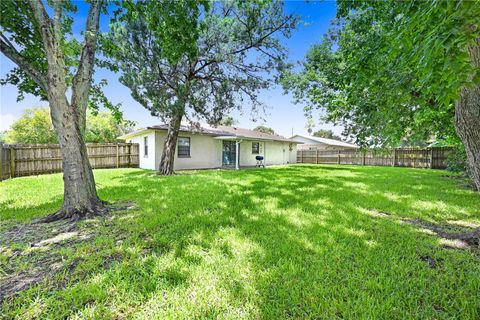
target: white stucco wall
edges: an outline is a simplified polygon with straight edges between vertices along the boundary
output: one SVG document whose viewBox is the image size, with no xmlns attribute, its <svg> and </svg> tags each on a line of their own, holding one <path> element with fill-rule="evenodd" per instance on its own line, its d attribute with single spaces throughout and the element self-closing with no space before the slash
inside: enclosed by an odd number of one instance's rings
<svg viewBox="0 0 480 320">
<path fill-rule="evenodd" d="M 243 140 L 240 144 L 240 166 L 255 166 L 256 164 L 256 160 L 255 158 L 257 155 L 264 156 L 264 152 L 265 142 L 263 141 L 247 140 Z M 259 154 L 252 154 L 252 144 L 256 142 L 260 143 L 260 150 Z"/>
<path fill-rule="evenodd" d="M 145 169 L 153 169 L 151 170 L 157 169 L 156 163 L 156 159 L 155 132 L 153 131 L 147 131 L 138 136 L 128 139 L 127 142 L 135 143 L 139 143 L 139 167 Z M 146 135 L 148 138 L 148 154 L 146 157 L 144 154 L 144 138 Z"/>
<path fill-rule="evenodd" d="M 212 136 L 198 134 L 180 133 L 179 137 L 190 137 L 190 157 L 186 158 L 178 157 L 178 150 L 175 151 L 174 170 L 190 169 L 197 169 L 218 168 L 222 166 L 222 152 L 223 140 L 214 139 Z M 243 139 L 240 145 L 240 166 L 254 166 L 256 163 L 255 155 L 263 155 L 265 158 L 265 165 L 279 165 L 296 162 L 296 156 L 297 144 L 292 144 L 292 151 L 289 151 L 289 142 L 248 140 Z M 166 131 L 147 131 L 127 140 L 129 142 L 138 143 L 140 152 L 139 159 L 139 168 L 157 170 L 159 166 L 163 150 L 163 146 L 166 135 Z M 252 142 L 260 142 L 260 154 L 252 154 Z M 144 137 L 148 136 L 148 156 L 144 156 Z"/>
<path fill-rule="evenodd" d="M 289 148 L 288 143 L 281 142 L 277 141 L 267 141 L 265 148 L 265 165 L 279 165 L 286 164 L 289 160 Z"/>
<path fill-rule="evenodd" d="M 174 166 L 174 170 L 192 169 L 219 168 L 222 164 L 222 142 L 213 138 L 212 136 L 197 134 L 184 133 L 180 132 L 179 137 L 190 137 L 190 158 L 177 157 L 179 152 L 175 151 Z M 163 146 L 166 135 L 166 131 L 158 131 L 155 133 L 156 141 L 156 162 L 158 168 L 163 150 Z"/>
</svg>

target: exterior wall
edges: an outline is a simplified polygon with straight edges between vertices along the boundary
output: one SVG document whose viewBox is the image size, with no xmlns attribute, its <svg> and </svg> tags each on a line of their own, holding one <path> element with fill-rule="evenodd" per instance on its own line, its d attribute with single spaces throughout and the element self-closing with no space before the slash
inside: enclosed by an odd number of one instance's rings
<svg viewBox="0 0 480 320">
<path fill-rule="evenodd" d="M 150 131 L 129 139 L 127 142 L 134 143 L 139 143 L 139 167 L 145 169 L 150 169 L 154 170 L 157 169 L 156 163 L 156 154 L 155 135 L 155 131 Z M 146 157 L 144 154 L 144 138 L 146 135 L 148 138 L 148 154 Z"/>
<path fill-rule="evenodd" d="M 258 156 L 264 156 L 265 145 L 265 141 L 251 140 L 243 140 L 240 144 L 240 166 L 254 166 L 256 165 L 256 161 L 255 157 Z M 260 150 L 259 154 L 252 154 L 252 144 L 256 142 L 260 142 Z"/>
<path fill-rule="evenodd" d="M 215 139 L 211 136 L 198 134 L 180 133 L 179 137 L 190 137 L 190 158 L 178 158 L 178 150 L 175 151 L 174 166 L 174 170 L 191 169 L 197 169 L 218 168 L 222 166 L 222 151 L 223 141 Z M 292 144 L 292 151 L 289 150 L 290 146 L 289 142 L 248 140 L 243 139 L 240 145 L 240 166 L 255 166 L 256 162 L 255 156 L 260 155 L 265 156 L 265 165 L 279 165 L 291 163 L 296 163 L 296 158 L 297 144 Z M 166 131 L 150 131 L 128 139 L 128 142 L 138 143 L 140 151 L 139 158 L 139 167 L 145 169 L 157 170 L 159 166 L 163 150 L 163 146 L 166 135 Z M 252 154 L 252 142 L 260 142 L 260 154 Z M 148 156 L 144 156 L 144 137 L 148 136 Z"/>
<path fill-rule="evenodd" d="M 193 134 L 180 132 L 179 137 L 190 137 L 190 157 L 188 158 L 178 157 L 178 149 L 175 150 L 174 165 L 174 170 L 191 169 L 196 169 L 217 168 L 222 166 L 222 141 L 214 139 L 211 136 L 198 134 Z M 166 131 L 157 131 L 156 133 L 156 167 L 158 167 L 160 163 L 163 150 L 163 146 L 166 135 Z"/>
<path fill-rule="evenodd" d="M 264 156 L 264 161 L 265 165 L 282 165 L 292 163 L 296 163 L 296 150 L 297 144 L 292 144 L 292 151 L 290 151 L 290 143 L 287 142 L 275 141 L 243 140 L 240 145 L 240 166 L 256 166 L 256 161 L 255 157 L 258 155 Z M 252 154 L 252 143 L 259 142 L 260 144 L 260 150 L 259 154 Z"/>
<path fill-rule="evenodd" d="M 265 165 L 279 165 L 286 164 L 287 162 L 288 148 L 288 144 L 282 142 L 272 141 L 267 141 L 266 143 L 265 158 Z"/>
</svg>

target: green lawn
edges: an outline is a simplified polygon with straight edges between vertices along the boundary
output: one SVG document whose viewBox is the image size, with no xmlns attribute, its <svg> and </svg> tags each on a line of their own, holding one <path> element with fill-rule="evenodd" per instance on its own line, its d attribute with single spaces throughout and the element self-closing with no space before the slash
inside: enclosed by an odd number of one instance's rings
<svg viewBox="0 0 480 320">
<path fill-rule="evenodd" d="M 420 219 L 434 223 L 480 223 L 480 196 L 449 177 L 445 171 L 382 167 L 298 165 L 256 170 L 187 172 L 171 177 L 159 177 L 153 172 L 133 169 L 97 170 L 95 174 L 101 199 L 118 204 L 133 203 L 133 208 L 115 211 L 107 218 L 79 222 L 77 239 L 32 248 L 27 240 L 15 237 L 12 227 L 55 211 L 62 203 L 62 177 L 58 174 L 14 179 L 0 183 L 0 232 L 5 235 L 0 242 L 0 279 L 11 276 L 12 272 L 27 274 L 42 265 L 52 270 L 41 282 L 4 301 L 0 315 L 6 318 L 66 318 L 99 319 L 103 318 L 218 319 L 320 319 L 344 318 L 349 319 L 480 319 L 480 256 L 477 249 L 450 249 L 443 240 L 401 219 Z"/>
</svg>

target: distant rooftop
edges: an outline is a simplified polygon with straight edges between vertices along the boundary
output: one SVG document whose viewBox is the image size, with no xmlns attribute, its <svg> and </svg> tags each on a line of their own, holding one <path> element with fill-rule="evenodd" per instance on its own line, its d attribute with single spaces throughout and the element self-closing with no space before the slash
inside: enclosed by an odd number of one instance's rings
<svg viewBox="0 0 480 320">
<path fill-rule="evenodd" d="M 298 134 L 293 136 L 289 139 L 291 139 L 295 140 L 295 137 L 300 137 L 302 138 L 311 140 L 319 143 L 328 145 L 344 147 L 355 148 L 359 148 L 357 145 L 350 143 L 338 140 L 333 139 L 310 136 L 298 135 Z"/>
</svg>

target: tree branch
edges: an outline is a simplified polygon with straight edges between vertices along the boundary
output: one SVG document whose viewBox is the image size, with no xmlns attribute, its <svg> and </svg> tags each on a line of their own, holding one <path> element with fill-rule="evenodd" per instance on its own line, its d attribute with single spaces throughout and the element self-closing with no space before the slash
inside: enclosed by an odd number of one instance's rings
<svg viewBox="0 0 480 320">
<path fill-rule="evenodd" d="M 54 47 L 54 43 L 52 42 L 54 39 L 52 32 L 53 28 L 52 22 L 46 11 L 44 6 L 41 0 L 29 0 L 29 4 L 33 11 L 33 15 L 37 24 L 38 25 L 43 42 L 44 48 L 47 52 L 53 52 L 51 51 Z"/>
<path fill-rule="evenodd" d="M 3 33 L 0 33 L 0 51 L 13 62 L 24 71 L 46 92 L 48 88 L 47 82 L 45 76 L 43 75 L 34 68 L 14 47 L 9 44 L 10 43 Z"/>
<path fill-rule="evenodd" d="M 99 18 L 103 0 L 93 0 L 88 13 L 85 34 L 85 42 L 83 46 L 77 71 L 73 79 L 72 88 L 72 106 L 77 109 L 80 123 L 80 128 L 81 132 L 84 132 L 86 119 L 86 110 L 88 102 L 88 97 L 92 79 L 96 45 L 99 28 Z"/>
</svg>

